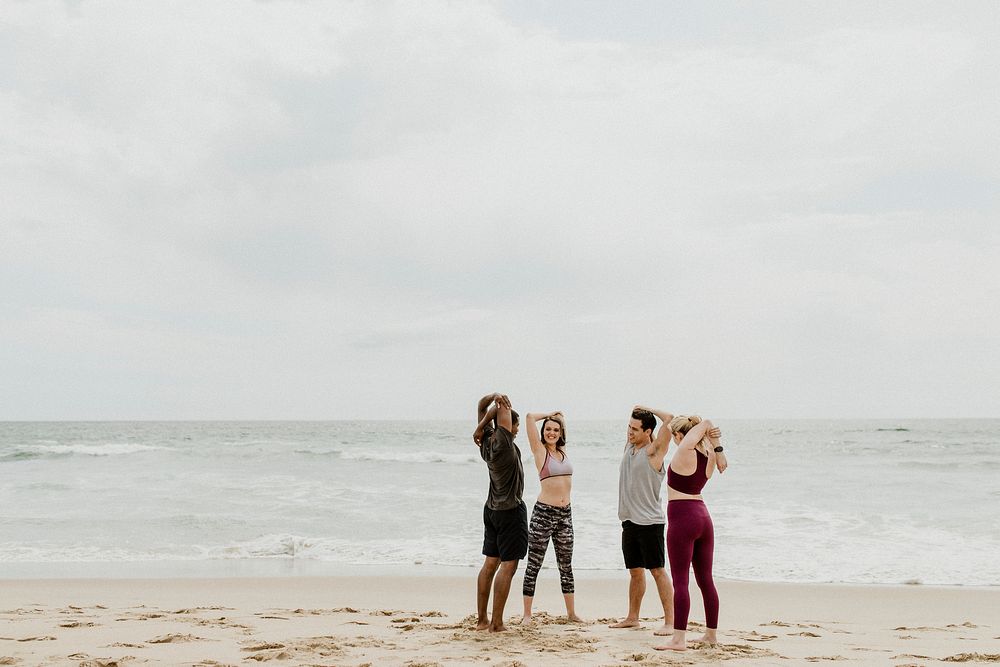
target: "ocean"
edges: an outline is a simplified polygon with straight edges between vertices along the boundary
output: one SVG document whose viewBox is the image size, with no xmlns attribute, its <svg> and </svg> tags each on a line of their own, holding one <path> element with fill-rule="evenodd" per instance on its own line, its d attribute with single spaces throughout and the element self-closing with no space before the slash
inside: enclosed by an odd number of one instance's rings
<svg viewBox="0 0 1000 667">
<path fill-rule="evenodd" d="M 339 574 L 369 567 L 415 573 L 481 565 L 482 511 L 489 477 L 471 437 L 471 421 L 206 422 L 0 422 L 0 577 L 303 575 Z M 704 495 L 716 527 L 715 576 L 756 581 L 997 586 L 1000 576 L 1000 420 L 719 420 L 731 468 L 710 480 Z M 575 469 L 572 507 L 576 532 L 575 570 L 580 573 L 622 570 L 616 482 L 627 421 L 570 421 L 567 451 Z M 530 508 L 539 489 L 524 431 L 518 435 L 526 472 L 525 500 Z M 556 566 L 550 547 L 545 567 Z"/>
</svg>

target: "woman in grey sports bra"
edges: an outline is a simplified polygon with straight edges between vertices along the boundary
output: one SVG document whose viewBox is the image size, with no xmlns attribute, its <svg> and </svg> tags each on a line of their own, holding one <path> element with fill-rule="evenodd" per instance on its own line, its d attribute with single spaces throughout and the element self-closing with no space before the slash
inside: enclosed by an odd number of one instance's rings
<svg viewBox="0 0 1000 667">
<path fill-rule="evenodd" d="M 574 582 L 571 564 L 574 538 L 570 500 L 573 468 L 565 454 L 566 436 L 565 421 L 561 412 L 549 413 L 531 413 L 526 416 L 526 430 L 540 481 L 540 492 L 534 507 L 529 525 L 529 548 L 523 586 L 524 612 L 522 624 L 530 624 L 536 579 L 544 558 L 550 538 L 553 543 L 560 575 L 560 582 L 569 621 L 582 622 L 575 612 L 574 599 Z M 543 423 L 537 432 L 535 427 L 539 420 Z"/>
</svg>

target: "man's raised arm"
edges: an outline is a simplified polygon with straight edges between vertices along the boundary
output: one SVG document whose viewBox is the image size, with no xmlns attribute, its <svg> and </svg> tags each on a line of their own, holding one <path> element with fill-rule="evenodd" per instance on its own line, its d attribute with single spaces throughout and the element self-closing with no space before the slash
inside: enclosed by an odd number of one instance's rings
<svg viewBox="0 0 1000 667">
<path fill-rule="evenodd" d="M 659 429 L 655 435 L 652 442 L 652 452 L 661 453 L 665 454 L 669 446 L 672 435 L 669 428 L 669 422 L 673 419 L 674 415 L 666 411 L 653 409 L 643 406 L 637 405 L 634 409 L 644 410 L 651 413 L 659 419 L 661 423 Z"/>
<path fill-rule="evenodd" d="M 513 433 L 513 426 L 512 407 L 509 398 L 505 395 L 500 395 L 496 400 L 496 416 L 497 426 L 506 429 L 509 433 Z"/>
<path fill-rule="evenodd" d="M 500 397 L 499 393 L 494 392 L 483 396 L 478 402 L 477 411 L 477 421 L 482 422 L 483 418 L 491 403 L 492 403 Z"/>
<path fill-rule="evenodd" d="M 493 406 L 483 412 L 473 435 L 473 440 L 477 445 L 481 445 L 483 433 L 487 427 L 491 425 L 497 415 L 497 406 Z"/>
</svg>

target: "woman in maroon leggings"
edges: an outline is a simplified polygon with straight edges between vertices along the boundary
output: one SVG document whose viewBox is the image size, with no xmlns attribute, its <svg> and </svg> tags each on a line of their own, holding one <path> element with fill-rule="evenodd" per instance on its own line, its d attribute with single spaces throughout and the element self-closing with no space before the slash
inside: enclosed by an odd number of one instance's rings
<svg viewBox="0 0 1000 667">
<path fill-rule="evenodd" d="M 700 492 L 718 465 L 720 472 L 726 468 L 725 459 L 716 458 L 722 449 L 717 440 L 708 434 L 714 427 L 710 421 L 696 416 L 676 416 L 668 425 L 678 449 L 673 456 L 667 471 L 667 488 L 668 492 L 666 544 L 674 591 L 674 616 L 673 635 L 669 643 L 655 648 L 661 650 L 687 650 L 686 631 L 690 607 L 689 572 L 693 567 L 695 578 L 704 599 L 706 618 L 706 631 L 700 642 L 717 644 L 719 600 L 712 576 L 714 545 L 714 526 Z"/>
</svg>

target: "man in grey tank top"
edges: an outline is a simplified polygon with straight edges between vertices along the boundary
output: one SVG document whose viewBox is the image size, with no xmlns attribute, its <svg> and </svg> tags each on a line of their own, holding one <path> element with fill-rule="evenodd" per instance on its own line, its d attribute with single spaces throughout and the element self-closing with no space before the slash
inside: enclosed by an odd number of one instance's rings
<svg viewBox="0 0 1000 667">
<path fill-rule="evenodd" d="M 520 451 L 514 442 L 518 429 L 518 417 L 506 395 L 495 393 L 484 396 L 478 403 L 478 423 L 473 437 L 489 470 L 489 492 L 483 511 L 484 533 L 483 555 L 485 559 L 477 580 L 477 630 L 504 631 L 503 612 L 519 561 L 525 557 L 528 547 L 528 528 L 526 507 L 523 501 L 524 475 Z M 488 616 L 487 611 L 491 586 L 493 591 L 492 622 Z"/>
<path fill-rule="evenodd" d="M 673 591 L 670 579 L 665 569 L 665 509 L 660 497 L 666 473 L 664 460 L 672 437 L 666 425 L 674 417 L 670 413 L 635 406 L 628 424 L 628 441 L 624 450 L 619 473 L 619 518 L 622 522 L 622 548 L 625 565 L 630 575 L 628 614 L 625 619 L 609 626 L 613 628 L 638 628 L 641 603 L 646 589 L 645 571 L 649 571 L 655 582 L 664 614 L 664 625 L 653 633 L 657 635 L 668 635 L 673 633 Z M 656 426 L 656 416 L 663 422 L 657 437 L 653 439 L 653 432 Z"/>
</svg>

